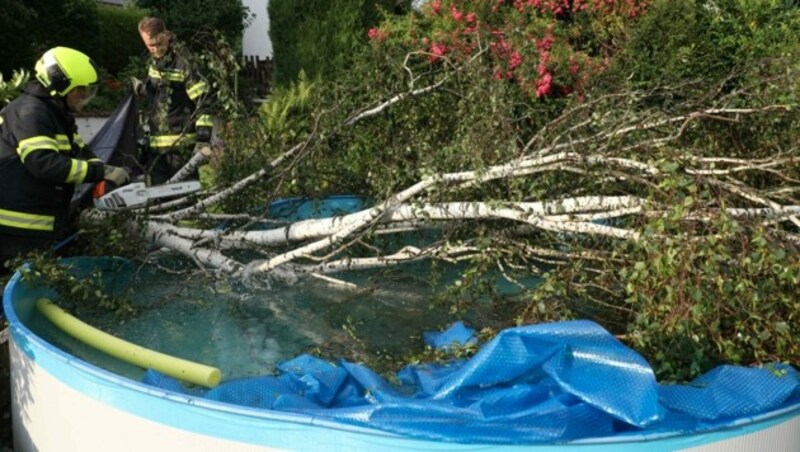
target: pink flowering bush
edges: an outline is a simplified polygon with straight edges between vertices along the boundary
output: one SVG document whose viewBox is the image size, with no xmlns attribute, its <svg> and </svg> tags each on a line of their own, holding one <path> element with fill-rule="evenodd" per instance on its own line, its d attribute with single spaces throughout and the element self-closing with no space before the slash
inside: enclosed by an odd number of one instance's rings
<svg viewBox="0 0 800 452">
<path fill-rule="evenodd" d="M 441 64 L 446 60 L 456 66 L 468 60 L 478 52 L 484 52 L 484 61 L 492 67 L 493 78 L 499 81 L 510 81 L 520 88 L 526 95 L 537 98 L 583 95 L 590 80 L 608 68 L 617 50 L 615 38 L 625 26 L 647 12 L 647 2 L 638 0 L 433 0 L 425 4 L 419 17 L 410 16 L 405 22 L 392 21 L 384 24 L 383 28 L 370 30 L 369 36 L 375 45 L 399 45 L 410 51 L 417 50 L 426 55 L 425 61 L 430 65 Z"/>
</svg>

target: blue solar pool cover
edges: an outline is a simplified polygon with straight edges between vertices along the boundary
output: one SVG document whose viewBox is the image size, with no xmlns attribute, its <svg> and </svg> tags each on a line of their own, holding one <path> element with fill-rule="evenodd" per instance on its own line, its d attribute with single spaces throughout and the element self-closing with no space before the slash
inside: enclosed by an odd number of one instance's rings
<svg viewBox="0 0 800 452">
<path fill-rule="evenodd" d="M 735 423 L 737 419 L 800 403 L 800 377 L 793 367 L 778 363 L 758 368 L 721 366 L 685 385 L 659 385 L 647 361 L 592 321 L 569 321 L 525 326 L 504 330 L 468 360 L 408 366 L 398 373 L 399 384 L 391 384 L 367 367 L 342 360 L 335 364 L 306 354 L 278 365 L 279 375 L 228 380 L 212 390 L 186 390 L 179 382 L 149 370 L 143 382 L 165 389 L 197 395 L 213 400 L 252 407 L 301 413 L 420 438 L 471 443 L 520 444 L 555 443 L 587 438 L 647 434 L 684 434 L 706 431 Z M 474 331 L 458 322 L 445 331 L 424 334 L 429 345 L 443 349 L 475 340 Z"/>
</svg>

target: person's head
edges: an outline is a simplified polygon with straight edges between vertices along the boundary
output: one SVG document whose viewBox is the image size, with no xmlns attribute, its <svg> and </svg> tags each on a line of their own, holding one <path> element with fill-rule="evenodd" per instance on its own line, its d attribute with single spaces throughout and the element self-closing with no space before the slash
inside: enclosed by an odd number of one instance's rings
<svg viewBox="0 0 800 452">
<path fill-rule="evenodd" d="M 164 23 L 161 19 L 153 17 L 145 17 L 138 23 L 138 29 L 140 36 L 148 51 L 154 58 L 159 59 L 166 55 L 172 38 L 172 34 L 166 27 Z"/>
<path fill-rule="evenodd" d="M 48 92 L 51 96 L 63 98 L 70 109 L 78 112 L 89 103 L 96 93 L 99 79 L 97 67 L 90 57 L 77 50 L 65 47 L 55 47 L 45 52 L 35 65 L 35 74 L 36 78 Z"/>
</svg>

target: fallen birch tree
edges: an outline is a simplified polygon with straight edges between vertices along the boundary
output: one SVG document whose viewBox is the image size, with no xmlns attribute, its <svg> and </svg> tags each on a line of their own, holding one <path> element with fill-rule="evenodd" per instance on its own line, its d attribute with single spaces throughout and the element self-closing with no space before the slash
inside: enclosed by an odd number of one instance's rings
<svg viewBox="0 0 800 452">
<path fill-rule="evenodd" d="M 301 147 L 297 145 L 273 161 L 270 166 L 213 195 L 195 200 L 191 205 L 172 212 L 163 212 L 164 205 L 152 207 L 143 231 L 147 238 L 162 246 L 172 249 L 204 265 L 234 274 L 241 272 L 262 273 L 289 262 L 308 259 L 376 226 L 385 229 L 395 223 L 451 223 L 473 220 L 504 220 L 544 231 L 638 241 L 642 231 L 632 226 L 611 226 L 609 221 L 639 216 L 667 215 L 668 204 L 637 196 L 574 196 L 564 192 L 559 198 L 534 202 L 516 202 L 471 200 L 434 203 L 425 201 L 428 192 L 479 187 L 483 184 L 515 178 L 530 178 L 542 173 L 600 173 L 617 180 L 638 181 L 643 187 L 658 185 L 663 172 L 653 164 L 632 158 L 580 152 L 582 148 L 590 148 L 633 135 L 648 135 L 641 142 L 625 146 L 629 148 L 663 147 L 678 141 L 690 122 L 742 120 L 748 116 L 790 112 L 787 106 L 773 105 L 755 109 L 710 109 L 639 124 L 628 124 L 584 138 L 567 136 L 565 142 L 535 150 L 513 161 L 478 170 L 432 175 L 365 210 L 331 218 L 299 221 L 282 227 L 253 230 L 237 230 L 192 229 L 173 225 L 178 221 L 203 214 L 205 209 L 237 194 L 251 183 L 270 174 Z M 740 218 L 761 219 L 765 222 L 787 221 L 796 223 L 800 205 L 775 201 L 755 190 L 729 181 L 734 174 L 766 172 L 781 175 L 789 181 L 800 160 L 796 157 L 780 156 L 774 159 L 739 159 L 707 158 L 692 156 L 682 170 L 683 174 L 697 178 L 702 184 L 719 188 L 740 204 L 723 208 L 709 207 L 688 212 L 683 220 L 687 222 L 727 215 Z M 243 263 L 224 256 L 224 249 L 258 248 L 262 250 L 293 244 L 296 248 L 262 261 Z M 407 258 L 414 261 L 422 254 L 431 257 L 447 258 L 440 252 L 410 253 Z M 392 258 L 378 256 L 370 258 L 374 263 L 403 261 L 394 252 Z M 784 231 L 787 237 L 795 237 L 795 233 Z M 333 265 L 328 268 L 347 268 L 340 265 Z"/>
<path fill-rule="evenodd" d="M 798 26 L 796 11 L 743 11 L 732 3 L 716 2 L 717 8 L 703 9 L 691 2 L 606 2 L 564 15 L 541 3 L 443 2 L 441 10 L 393 20 L 371 33 L 370 46 L 339 79 L 292 88 L 280 91 L 256 117 L 231 121 L 222 132 L 227 147 L 198 156 L 193 165 L 209 161 L 215 178 L 211 191 L 135 211 L 129 224 L 157 248 L 178 252 L 204 270 L 254 284 L 282 273 L 317 279 L 347 290 L 359 290 L 348 278 L 348 273 L 430 262 L 457 263 L 463 270 L 446 295 L 457 317 L 471 300 L 495 300 L 506 325 L 578 318 L 593 318 L 648 357 L 662 378 L 687 379 L 720 362 L 749 364 L 800 359 L 800 300 L 800 150 L 796 46 L 783 38 Z M 328 218 L 291 221 L 270 217 L 267 204 L 286 197 L 322 198 L 346 192 L 369 200 L 363 209 Z M 725 39 L 744 17 L 750 17 L 744 28 L 759 36 L 732 43 Z M 502 279 L 519 289 L 512 295 L 499 295 L 481 283 Z M 416 232 L 426 239 L 406 244 L 403 239 Z M 474 14 L 472 23 L 447 7 Z M 284 117 L 264 117 L 271 112 L 291 112 Z M 652 40 L 666 34 L 676 39 Z"/>
</svg>

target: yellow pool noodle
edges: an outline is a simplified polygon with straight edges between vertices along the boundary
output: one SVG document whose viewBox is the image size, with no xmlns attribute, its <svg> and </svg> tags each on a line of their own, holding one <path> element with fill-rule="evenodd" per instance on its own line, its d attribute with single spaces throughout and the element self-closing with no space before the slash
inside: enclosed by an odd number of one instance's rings
<svg viewBox="0 0 800 452">
<path fill-rule="evenodd" d="M 215 387 L 220 383 L 221 373 L 219 369 L 168 355 L 128 342 L 104 332 L 85 323 L 71 315 L 46 298 L 39 298 L 36 303 L 36 308 L 53 324 L 72 337 L 100 351 L 124 361 L 146 369 L 153 369 L 174 378 L 209 388 Z"/>
</svg>

